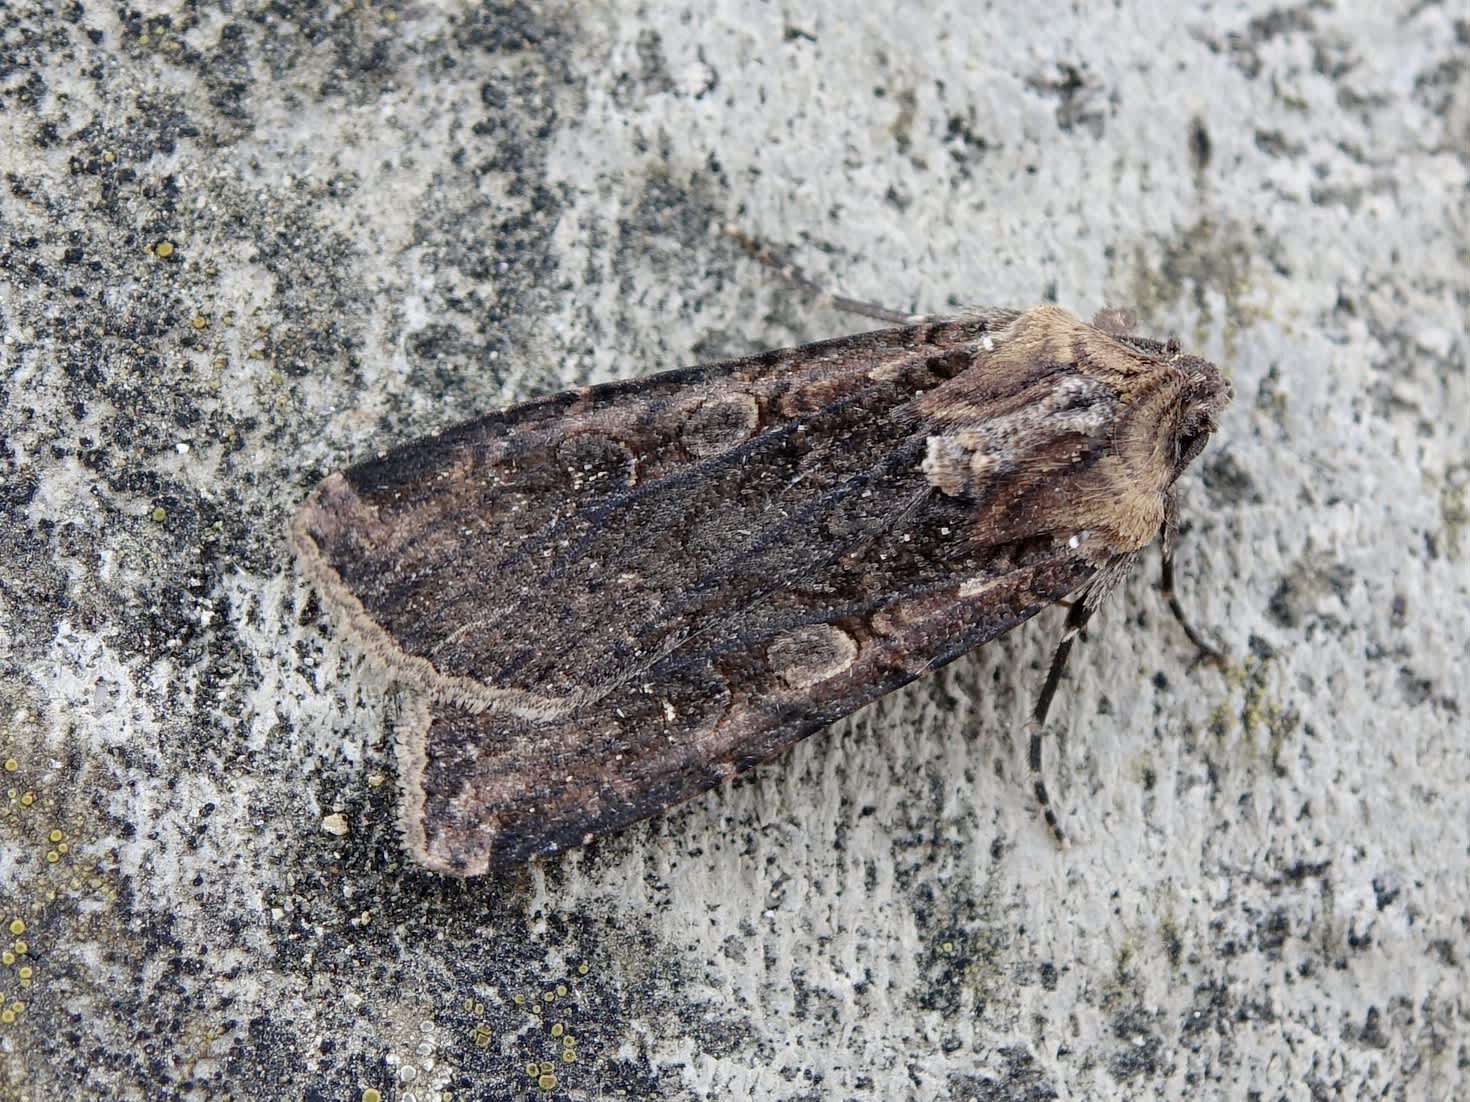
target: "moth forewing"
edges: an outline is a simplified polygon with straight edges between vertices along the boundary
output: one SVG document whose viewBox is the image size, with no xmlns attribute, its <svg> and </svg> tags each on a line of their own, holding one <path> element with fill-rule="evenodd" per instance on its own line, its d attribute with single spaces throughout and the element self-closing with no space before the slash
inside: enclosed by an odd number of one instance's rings
<svg viewBox="0 0 1470 1102">
<path fill-rule="evenodd" d="M 1114 583 L 1118 568 L 1165 525 L 1168 489 L 1230 395 L 1217 370 L 1165 345 L 1092 327 L 1051 306 L 1026 311 L 988 310 L 556 395 L 469 422 L 327 477 L 296 513 L 290 536 L 303 569 L 376 662 L 415 695 L 414 720 L 400 737 L 405 839 L 416 858 L 443 872 L 470 876 L 565 848 L 658 812 L 777 754 L 793 742 L 1080 591 L 1091 608 Z"/>
</svg>

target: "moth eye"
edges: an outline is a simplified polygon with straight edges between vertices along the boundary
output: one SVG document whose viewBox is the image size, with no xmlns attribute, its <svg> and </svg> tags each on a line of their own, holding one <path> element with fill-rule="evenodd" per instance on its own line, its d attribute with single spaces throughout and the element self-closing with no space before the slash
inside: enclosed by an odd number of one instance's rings
<svg viewBox="0 0 1470 1102">
<path fill-rule="evenodd" d="M 1182 466 L 1193 460 L 1203 448 L 1211 431 L 1211 426 L 1204 422 L 1192 420 L 1183 425 L 1176 440 L 1177 463 Z"/>
</svg>

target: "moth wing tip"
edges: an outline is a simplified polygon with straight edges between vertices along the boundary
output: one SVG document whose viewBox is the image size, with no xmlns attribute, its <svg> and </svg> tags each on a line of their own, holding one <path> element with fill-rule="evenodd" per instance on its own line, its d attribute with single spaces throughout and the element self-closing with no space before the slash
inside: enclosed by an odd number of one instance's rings
<svg viewBox="0 0 1470 1102">
<path fill-rule="evenodd" d="M 426 820 L 415 822 L 405 821 L 404 845 L 416 862 L 433 872 L 458 879 L 470 879 L 486 875 L 494 871 L 502 871 L 493 860 L 493 838 L 473 841 L 468 845 L 457 844 Z"/>
</svg>

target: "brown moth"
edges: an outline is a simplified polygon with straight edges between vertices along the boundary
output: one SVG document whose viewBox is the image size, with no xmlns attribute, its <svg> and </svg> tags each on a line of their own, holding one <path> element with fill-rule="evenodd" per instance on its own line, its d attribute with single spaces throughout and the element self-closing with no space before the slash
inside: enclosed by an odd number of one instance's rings
<svg viewBox="0 0 1470 1102">
<path fill-rule="evenodd" d="M 1215 430 L 1232 388 L 1215 366 L 1165 343 L 1130 335 L 1114 313 L 1087 324 L 1050 305 L 1026 310 L 988 309 L 555 395 L 470 421 L 326 477 L 299 508 L 289 534 L 300 564 L 328 603 L 411 700 L 399 744 L 403 832 L 412 855 L 436 871 L 468 877 L 578 845 L 701 793 L 1066 598 L 1074 598 L 1069 627 L 1038 704 L 1030 755 L 1039 767 L 1040 731 L 1071 638 L 1154 538 L 1172 527 L 1171 487 Z"/>
</svg>

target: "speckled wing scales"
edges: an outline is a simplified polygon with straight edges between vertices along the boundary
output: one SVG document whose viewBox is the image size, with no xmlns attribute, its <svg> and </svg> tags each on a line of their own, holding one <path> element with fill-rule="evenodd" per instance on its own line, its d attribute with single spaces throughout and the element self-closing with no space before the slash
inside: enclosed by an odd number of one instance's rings
<svg viewBox="0 0 1470 1102">
<path fill-rule="evenodd" d="M 379 662 L 412 690 L 412 723 L 400 741 L 406 841 L 419 859 L 444 872 L 469 876 L 580 843 L 705 790 L 1084 587 L 1092 604 L 1164 523 L 1169 486 L 1208 435 L 1229 390 L 1214 368 L 1163 345 L 1093 328 L 1050 306 L 1026 311 L 991 310 L 553 396 L 479 419 L 327 477 L 299 509 L 290 537 L 306 572 Z"/>
<path fill-rule="evenodd" d="M 1093 570 L 1080 558 L 1040 554 L 996 577 L 990 590 L 966 598 L 958 585 L 925 594 L 900 594 L 887 604 L 845 614 L 816 609 L 802 622 L 751 626 L 749 635 L 728 635 L 678 651 L 647 670 L 644 681 L 623 687 L 573 715 L 544 723 L 434 702 L 422 718 L 428 727 L 403 762 L 408 801 L 404 824 L 410 845 L 432 868 L 467 876 L 585 843 L 714 787 L 911 680 L 993 638 L 1084 583 Z"/>
<path fill-rule="evenodd" d="M 1000 548 L 972 546 L 966 501 L 933 491 L 922 468 L 928 443 L 912 401 L 974 363 L 988 322 L 972 319 L 865 335 L 554 396 L 479 419 L 332 475 L 312 493 L 292 528 L 297 553 L 331 605 L 347 618 L 377 658 L 419 694 L 416 730 L 403 740 L 405 826 L 411 849 L 435 869 L 470 875 L 581 842 L 708 789 L 923 672 L 1006 630 L 1085 582 L 1095 566 L 1049 538 Z"/>
</svg>

